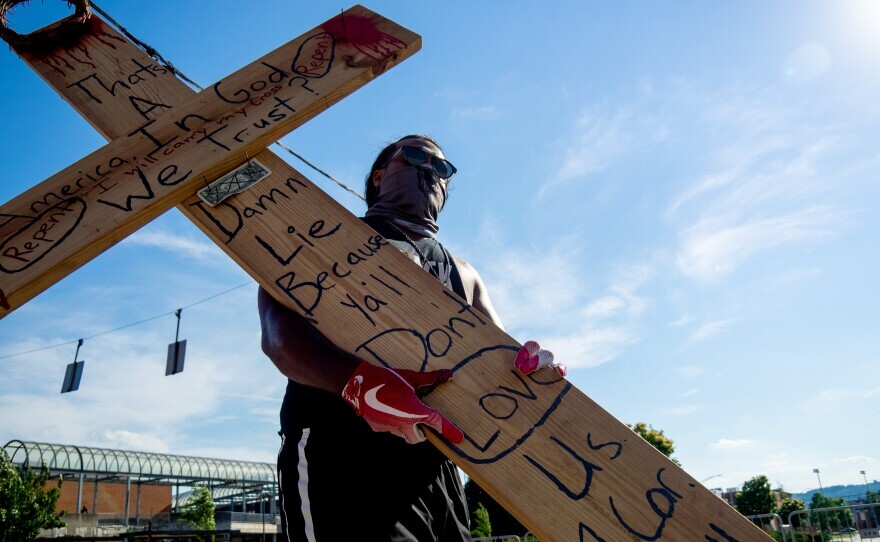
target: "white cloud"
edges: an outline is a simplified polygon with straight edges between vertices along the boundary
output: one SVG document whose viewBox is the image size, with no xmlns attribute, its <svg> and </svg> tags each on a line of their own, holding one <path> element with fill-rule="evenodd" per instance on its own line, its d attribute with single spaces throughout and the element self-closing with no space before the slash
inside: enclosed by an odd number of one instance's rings
<svg viewBox="0 0 880 542">
<path fill-rule="evenodd" d="M 727 320 L 708 322 L 698 327 L 690 336 L 689 340 L 695 342 L 704 340 L 724 332 L 737 320 L 734 319 Z"/>
<path fill-rule="evenodd" d="M 807 125 L 784 104 L 773 103 L 762 90 L 738 88 L 716 93 L 690 92 L 694 110 L 702 112 L 694 121 L 705 134 L 720 134 L 707 143 L 704 171 L 679 191 L 666 210 L 665 217 L 679 231 L 675 260 L 678 270 L 687 277 L 705 283 L 717 280 L 731 274 L 739 267 L 756 260 L 759 254 L 778 253 L 780 248 L 822 242 L 836 233 L 850 214 L 829 203 L 829 195 L 840 188 L 836 169 L 826 171 L 825 164 L 842 145 L 843 139 L 834 134 L 837 126 L 820 130 Z"/>
<path fill-rule="evenodd" d="M 857 464 L 872 463 L 876 460 L 872 457 L 861 455 L 857 455 L 844 458 L 834 459 L 833 462 L 839 464 Z"/>
<path fill-rule="evenodd" d="M 499 251 L 496 256 L 487 258 L 487 265 L 481 265 L 481 273 L 486 281 L 494 303 L 508 328 L 515 329 L 538 327 L 548 327 L 548 319 L 555 320 L 559 314 L 573 310 L 573 300 L 585 297 L 587 293 L 579 277 L 575 262 L 569 250 L 556 250 L 549 248 L 545 251 L 533 250 L 531 254 L 509 251 Z M 533 265 L 523 265 L 523 261 L 539 262 Z"/>
<path fill-rule="evenodd" d="M 566 364 L 569 369 L 581 367 L 594 367 L 612 360 L 616 357 L 627 347 L 637 342 L 637 337 L 627 329 L 610 326 L 611 327 L 593 329 L 585 328 L 578 332 L 567 335 L 560 334 L 548 335 L 544 340 L 544 344 L 551 348 L 557 359 Z"/>
<path fill-rule="evenodd" d="M 181 331 L 188 342 L 185 372 L 167 378 L 164 374 L 167 345 L 174 338 L 174 323 L 161 319 L 86 340 L 79 356 L 86 361 L 80 389 L 71 393 L 59 394 L 66 365 L 73 359 L 74 344 L 6 359 L 0 381 L 0 412 L 4 413 L 0 431 L 0 440 L 16 439 L 178 454 L 187 454 L 184 448 L 226 434 L 225 442 L 217 444 L 217 457 L 236 458 L 238 440 L 246 438 L 254 448 L 248 456 L 271 457 L 275 451 L 278 406 L 270 405 L 269 396 L 274 396 L 279 407 L 286 381 L 260 352 L 254 289 L 244 289 L 191 308 Z M 58 342 L 52 336 L 40 337 L 35 333 L 27 341 L 3 342 L 3 351 L 20 351 Z M 228 315 L 245 310 L 252 311 L 253 319 L 244 328 L 238 320 L 233 327 Z M 218 451 L 229 442 L 229 453 Z M 227 422 L 247 419 L 246 425 Z"/>
<path fill-rule="evenodd" d="M 543 197 L 551 190 L 567 182 L 589 176 L 603 171 L 625 156 L 629 156 L 637 145 L 641 146 L 660 141 L 666 138 L 668 131 L 656 115 L 638 105 L 614 108 L 605 103 L 585 108 L 578 117 L 571 129 L 559 142 L 560 153 L 558 170 L 539 188 L 538 197 Z"/>
<path fill-rule="evenodd" d="M 729 439 L 723 438 L 710 445 L 714 448 L 723 450 L 743 448 L 750 445 L 754 442 L 748 439 Z"/>
<path fill-rule="evenodd" d="M 123 430 L 108 430 L 103 433 L 104 443 L 100 446 L 116 449 L 143 451 L 162 453 L 170 453 L 170 446 L 160 438 L 153 435 L 141 434 Z"/>
<path fill-rule="evenodd" d="M 727 221 L 715 218 L 703 220 L 681 233 L 679 251 L 676 262 L 679 269 L 685 275 L 702 282 L 709 282 L 727 275 L 754 255 L 787 244 L 805 241 L 816 243 L 831 235 L 830 225 L 834 220 L 834 213 L 827 209 L 811 208 L 772 218 L 759 219 L 732 224 Z"/>
<path fill-rule="evenodd" d="M 574 360 L 569 367 L 594 366 L 613 360 L 627 347 L 637 343 L 639 339 L 638 328 L 640 318 L 646 309 L 649 302 L 637 292 L 651 276 L 652 271 L 648 265 L 632 265 L 630 266 L 615 266 L 611 273 L 610 283 L 606 288 L 607 294 L 590 303 L 578 314 L 567 318 L 567 326 L 558 325 L 553 327 L 554 332 L 548 336 L 547 344 L 560 344 L 559 352 L 566 356 L 558 358 L 564 360 Z M 581 304 L 584 296 L 567 301 L 575 306 Z M 568 332 L 563 331 L 566 327 L 572 330 Z"/>
<path fill-rule="evenodd" d="M 827 241 L 840 230 L 852 214 L 834 203 L 833 191 L 839 190 L 840 170 L 824 167 L 846 140 L 846 133 L 839 125 L 815 129 L 790 104 L 781 102 L 775 89 L 736 87 L 708 92 L 685 82 L 673 82 L 658 90 L 654 84 L 643 85 L 638 97 L 623 105 L 603 102 L 586 107 L 556 144 L 558 167 L 538 189 L 539 198 L 567 183 L 580 182 L 638 157 L 646 148 L 656 153 L 665 145 L 684 144 L 689 133 L 705 134 L 698 144 L 699 155 L 691 167 L 692 179 L 669 179 L 669 186 L 679 188 L 671 195 L 664 217 L 676 233 L 672 260 L 681 275 L 701 283 L 710 283 L 733 274 L 740 267 L 761 262 L 764 255 L 785 258 L 784 248 L 813 245 Z M 612 300 L 602 300 L 605 304 L 594 306 L 592 310 L 611 309 Z"/>
<path fill-rule="evenodd" d="M 5 430 L 15 434 L 32 434 L 36 429 L 39 439 L 50 438 L 52 442 L 118 447 L 129 445 L 147 446 L 151 450 L 167 449 L 174 440 L 175 426 L 212 412 L 221 402 L 221 382 L 227 378 L 211 371 L 192 370 L 193 366 L 204 364 L 193 343 L 189 343 L 187 365 L 191 370 L 172 377 L 164 377 L 164 341 L 151 333 L 145 335 L 118 333 L 92 342 L 87 352 L 81 385 L 78 391 L 62 395 L 58 391 L 66 360 L 30 362 L 31 368 L 46 376 L 55 374 L 55 378 L 44 377 L 29 385 L 24 382 L 18 392 L 0 395 L 0 410 L 17 413 L 5 423 Z"/>
<path fill-rule="evenodd" d="M 702 405 L 696 405 L 692 404 L 668 409 L 661 411 L 665 414 L 675 416 L 679 416 L 691 414 L 696 412 L 702 409 Z"/>
<path fill-rule="evenodd" d="M 813 468 L 818 465 L 815 465 L 793 460 L 784 452 L 779 454 L 771 454 L 765 462 L 761 463 L 761 468 L 766 472 L 771 472 L 777 475 L 781 473 L 796 473 L 800 474 L 811 473 Z"/>
<path fill-rule="evenodd" d="M 504 249 L 503 233 L 488 220 L 483 225 L 476 247 L 468 247 L 480 256 L 479 268 L 493 302 L 509 333 L 520 341 L 537 339 L 570 368 L 595 366 L 612 360 L 626 348 L 639 341 L 638 322 L 649 304 L 638 291 L 653 274 L 649 265 L 612 266 L 607 285 L 597 293 L 593 284 L 588 289 L 582 277 L 578 254 L 567 239 L 560 239 L 556 245 L 513 251 Z"/>
<path fill-rule="evenodd" d="M 694 388 L 685 392 L 678 397 L 680 398 L 684 398 L 689 397 L 695 395 L 700 392 L 700 388 Z"/>
<path fill-rule="evenodd" d="M 726 147 L 715 151 L 717 155 L 714 159 L 717 163 L 714 170 L 704 174 L 677 196 L 665 213 L 668 218 L 673 216 L 683 207 L 691 201 L 701 196 L 722 194 L 721 190 L 727 188 L 735 189 L 744 179 L 750 179 L 751 171 L 759 169 L 761 161 L 786 148 L 785 137 L 773 135 L 765 137 L 757 141 L 751 138 L 741 141 L 729 141 Z M 755 119 L 756 124 L 782 124 L 781 114 L 777 112 L 770 112 L 766 118 L 756 119 L 757 115 L 745 115 Z M 711 122 L 727 125 L 741 122 L 740 118 L 734 118 L 736 113 L 713 115 Z M 751 130 L 759 130 L 753 126 Z"/>
<path fill-rule="evenodd" d="M 852 402 L 868 400 L 880 395 L 880 387 L 875 388 L 863 389 L 830 388 L 822 391 L 812 400 L 805 403 L 805 409 L 812 410 L 836 407 L 846 402 Z"/>
<path fill-rule="evenodd" d="M 693 318 L 686 314 L 680 318 L 670 323 L 668 327 L 677 328 L 686 325 L 691 322 Z"/>
<path fill-rule="evenodd" d="M 230 397 L 236 397 L 244 399 L 259 401 L 270 402 L 276 402 L 279 398 L 275 396 L 261 395 L 252 394 L 236 393 L 228 393 L 227 396 Z"/>
<path fill-rule="evenodd" d="M 588 318 L 600 318 L 612 316 L 625 306 L 624 300 L 618 297 L 612 296 L 606 296 L 592 302 L 586 306 L 583 312 L 584 316 Z"/>
<path fill-rule="evenodd" d="M 472 107 L 463 107 L 452 109 L 452 117 L 459 120 L 494 120 L 500 118 L 500 113 L 495 106 L 476 106 Z"/>
<path fill-rule="evenodd" d="M 171 251 L 190 258 L 199 259 L 205 259 L 221 257 L 225 259 L 223 252 L 214 244 L 205 240 L 175 234 L 165 231 L 155 231 L 148 229 L 141 229 L 134 233 L 123 242 L 129 245 L 154 248 Z"/>
<path fill-rule="evenodd" d="M 632 111 L 628 109 L 619 109 L 610 115 L 599 109 L 592 109 L 583 112 L 574 125 L 575 136 L 571 145 L 565 149 L 563 161 L 557 174 L 557 180 L 562 181 L 595 173 L 604 169 L 625 150 L 632 136 L 626 126 L 632 120 Z"/>
<path fill-rule="evenodd" d="M 699 157 L 693 161 L 691 179 L 670 179 L 669 185 L 679 189 L 670 197 L 664 216 L 677 233 L 673 259 L 680 274 L 705 284 L 730 275 L 743 265 L 760 262 L 759 255 L 780 254 L 782 248 L 811 245 L 825 241 L 839 231 L 851 213 L 828 201 L 839 187 L 840 169 L 825 166 L 846 141 L 846 131 L 840 125 L 816 128 L 808 124 L 796 108 L 778 99 L 778 89 L 735 87 L 709 92 L 683 82 L 673 82 L 658 90 L 654 84 L 643 84 L 640 96 L 625 105 L 603 102 L 585 107 L 568 132 L 558 139 L 558 167 L 538 189 L 539 199 L 564 184 L 580 181 L 637 158 L 646 148 L 658 153 L 664 145 L 694 144 L 686 134 L 700 133 L 705 138 L 698 143 Z"/>
<path fill-rule="evenodd" d="M 677 370 L 683 377 L 691 379 L 705 373 L 705 368 L 697 366 L 680 366 Z"/>
<path fill-rule="evenodd" d="M 192 457 L 196 457 L 216 459 L 231 459 L 243 461 L 249 461 L 269 463 L 275 465 L 277 458 L 277 446 L 272 448 L 260 448 L 252 446 L 246 446 L 239 445 L 235 446 L 222 446 L 186 447 L 175 453 Z M 280 440 L 278 444 L 280 447 Z"/>
</svg>

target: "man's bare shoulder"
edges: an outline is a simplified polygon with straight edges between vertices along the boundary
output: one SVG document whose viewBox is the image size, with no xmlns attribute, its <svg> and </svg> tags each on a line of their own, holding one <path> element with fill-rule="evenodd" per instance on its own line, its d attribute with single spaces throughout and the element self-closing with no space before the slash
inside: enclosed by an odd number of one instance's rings
<svg viewBox="0 0 880 542">
<path fill-rule="evenodd" d="M 486 315 L 497 325 L 503 329 L 500 318 L 495 311 L 489 299 L 488 293 L 479 274 L 473 266 L 465 260 L 456 256 L 452 256 L 458 269 L 467 297 L 468 302 Z"/>
<path fill-rule="evenodd" d="M 453 255 L 452 257 L 466 288 L 470 287 L 472 289 L 480 279 L 479 274 L 475 268 L 467 261 L 457 256 Z"/>
<path fill-rule="evenodd" d="M 453 260 L 455 261 L 456 265 L 461 267 L 464 268 L 475 271 L 475 270 L 471 264 L 462 258 L 456 255 L 452 255 Z"/>
</svg>

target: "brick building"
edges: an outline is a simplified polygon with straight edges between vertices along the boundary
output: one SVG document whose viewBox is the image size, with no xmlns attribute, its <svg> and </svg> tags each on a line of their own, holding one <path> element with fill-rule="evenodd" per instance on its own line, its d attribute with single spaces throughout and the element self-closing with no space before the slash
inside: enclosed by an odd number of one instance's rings
<svg viewBox="0 0 880 542">
<path fill-rule="evenodd" d="M 125 517 L 126 491 L 129 489 L 126 482 L 121 480 L 103 481 L 89 481 L 83 485 L 81 499 L 78 490 L 78 479 L 73 476 L 66 476 L 61 488 L 61 495 L 56 506 L 56 514 L 64 510 L 66 514 L 88 513 L 95 514 L 110 514 Z M 172 485 L 157 485 L 146 482 L 136 483 L 130 494 L 128 518 L 137 519 L 139 510 L 143 518 L 149 518 L 159 514 L 172 512 Z M 47 482 L 47 487 L 58 486 L 58 479 Z"/>
<path fill-rule="evenodd" d="M 176 519 L 180 504 L 195 485 L 202 485 L 210 488 L 217 511 L 217 528 L 255 533 L 256 523 L 262 533 L 268 524 L 271 535 L 277 532 L 275 518 L 277 494 L 276 470 L 273 464 L 88 447 L 12 440 L 3 447 L 14 464 L 38 469 L 44 463 L 50 471 L 49 487 L 57 485 L 62 478 L 61 495 L 56 506 L 56 512 L 65 511 L 64 520 L 70 535 L 94 535 L 90 531 L 106 532 L 114 527 L 121 532 L 135 530 L 149 524 L 153 528 L 181 528 Z"/>
</svg>

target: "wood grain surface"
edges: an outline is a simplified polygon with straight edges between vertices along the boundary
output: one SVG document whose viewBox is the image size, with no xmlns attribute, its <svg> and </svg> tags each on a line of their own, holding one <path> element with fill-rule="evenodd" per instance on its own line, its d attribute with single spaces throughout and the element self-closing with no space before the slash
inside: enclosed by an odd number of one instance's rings
<svg viewBox="0 0 880 542">
<path fill-rule="evenodd" d="M 259 151 L 421 48 L 421 37 L 361 8 L 352 8 L 194 95 L 161 66 L 96 19 L 90 18 L 78 39 L 51 50 L 17 51 L 52 86 L 62 85 L 64 98 L 113 141 L 0 207 L 0 318 L 4 316 L 217 177 L 244 162 Z M 98 112 L 108 120 L 97 123 Z"/>
<path fill-rule="evenodd" d="M 524 378 L 511 369 L 519 344 L 435 280 L 270 150 L 250 155 L 273 172 L 268 178 L 212 208 L 193 194 L 203 183 L 184 183 L 164 199 L 180 202 L 177 207 L 279 301 L 309 318 L 320 331 L 341 347 L 377 364 L 420 370 L 452 368 L 455 378 L 425 399 L 445 414 L 467 434 L 464 443 L 452 447 L 430 432 L 429 439 L 542 540 L 624 541 L 756 541 L 770 538 L 577 389 L 548 369 Z M 78 44 L 48 56 L 22 53 L 22 57 L 106 137 L 125 139 L 145 123 L 144 103 L 162 103 L 175 120 L 183 117 L 182 111 L 201 110 L 204 92 L 193 98 L 190 90 L 97 19 L 81 43 L 91 53 L 91 67 L 76 63 Z M 366 57 L 391 52 L 399 58 L 418 47 L 418 38 L 359 6 L 345 12 L 348 21 L 358 21 L 361 35 L 347 44 L 336 36 L 337 58 L 353 48 Z M 178 171 L 203 168 L 209 181 L 239 162 L 221 154 L 165 157 L 156 152 L 157 164 L 149 169 L 151 175 L 177 160 Z M 116 240 L 138 226 L 107 222 L 81 235 L 81 243 L 98 242 L 99 234 Z M 283 82 L 284 93 L 294 89 L 296 101 L 307 96 L 306 84 L 317 95 L 314 109 L 328 106 L 323 80 L 306 78 L 301 87 Z M 259 71 L 255 74 L 221 82 L 227 97 L 274 72 Z M 75 83 L 93 75 L 105 82 L 129 80 L 138 69 L 145 69 L 135 83 L 118 86 L 113 94 L 100 83 Z M 239 126 L 245 127 L 268 115 L 267 109 L 253 109 Z M 53 258 L 54 277 L 72 270 L 71 265 Z M 235 109 L 214 109 L 209 125 Z M 303 36 L 338 31 L 324 25 Z M 164 122 L 163 138 L 174 134 L 173 122 Z M 140 189 L 138 178 L 119 180 Z M 28 200 L 16 201 L 15 209 L 26 209 Z M 154 199 L 137 207 L 160 207 Z M 8 240 L 11 228 L 5 227 L 0 238 Z M 292 77 L 289 59 L 282 69 Z M 387 67 L 389 59 L 372 65 Z M 16 292 L 28 289 L 16 282 Z M 110 245 L 102 240 L 99 252 Z"/>
</svg>

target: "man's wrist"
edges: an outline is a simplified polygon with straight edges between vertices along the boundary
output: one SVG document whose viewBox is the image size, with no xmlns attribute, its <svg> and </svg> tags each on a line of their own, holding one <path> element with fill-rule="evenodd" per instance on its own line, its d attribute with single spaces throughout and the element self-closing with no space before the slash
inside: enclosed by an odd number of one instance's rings
<svg viewBox="0 0 880 542">
<path fill-rule="evenodd" d="M 361 364 L 366 362 L 356 358 L 352 358 L 340 362 L 332 372 L 330 376 L 331 384 L 331 391 L 338 395 L 344 392 L 349 383 L 358 371 Z"/>
<path fill-rule="evenodd" d="M 360 370 L 361 366 L 360 363 L 347 378 L 343 386 L 340 394 L 345 401 L 352 405 L 358 415 L 361 415 L 360 401 L 361 389 L 363 385 L 363 377 Z"/>
</svg>

